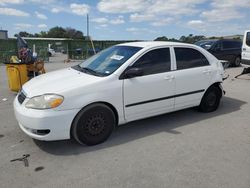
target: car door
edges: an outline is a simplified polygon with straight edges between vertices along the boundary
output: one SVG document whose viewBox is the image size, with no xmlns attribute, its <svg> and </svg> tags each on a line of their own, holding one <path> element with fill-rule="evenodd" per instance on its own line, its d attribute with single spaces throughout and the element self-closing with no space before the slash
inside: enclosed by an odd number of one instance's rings
<svg viewBox="0 0 250 188">
<path fill-rule="evenodd" d="M 174 106 L 174 100 L 173 96 L 175 91 L 175 83 L 173 75 L 171 71 L 171 65 L 170 48 L 159 48 L 157 49 L 153 49 L 147 52 L 143 55 L 130 67 L 127 69 L 133 68 L 137 68 L 142 70 L 143 74 L 137 77 L 124 79 L 123 83 L 124 95 L 124 104 L 125 120 L 130 121 L 147 117 L 167 112 L 172 111 Z"/>
<path fill-rule="evenodd" d="M 246 31 L 244 36 L 242 50 L 242 57 L 243 63 L 250 64 L 250 31 Z"/>
<path fill-rule="evenodd" d="M 213 69 L 204 55 L 199 51 L 195 49 L 188 47 L 174 47 L 175 57 L 176 61 L 176 71 L 174 71 L 174 75 L 176 84 L 175 103 L 175 110 L 186 108 L 199 105 L 202 97 L 205 91 L 209 86 L 213 73 Z"/>
<path fill-rule="evenodd" d="M 233 63 L 237 55 L 237 53 L 239 53 L 236 46 L 235 47 L 235 42 L 231 41 L 230 41 L 224 40 L 226 41 L 222 41 L 222 48 L 223 56 L 224 56 L 223 60 L 226 60 L 230 62 L 231 63 Z"/>
<path fill-rule="evenodd" d="M 210 49 L 208 51 L 213 54 L 216 58 L 220 60 L 224 60 L 225 57 L 224 56 L 222 48 L 222 42 L 220 41 L 216 41 L 213 47 Z"/>
</svg>

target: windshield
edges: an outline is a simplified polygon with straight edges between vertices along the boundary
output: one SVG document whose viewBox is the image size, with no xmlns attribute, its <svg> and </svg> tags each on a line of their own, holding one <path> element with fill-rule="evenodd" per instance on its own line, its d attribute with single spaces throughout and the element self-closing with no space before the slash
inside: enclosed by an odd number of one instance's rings
<svg viewBox="0 0 250 188">
<path fill-rule="evenodd" d="M 141 49 L 143 49 L 139 47 L 125 46 L 114 46 L 109 48 L 102 51 L 86 60 L 82 63 L 78 65 L 76 69 L 81 70 L 84 72 L 98 76 L 107 76 L 111 74 L 115 71 L 124 63 L 131 57 Z"/>
<path fill-rule="evenodd" d="M 214 40 L 209 40 L 211 41 L 208 40 L 206 41 L 199 41 L 195 43 L 197 45 L 205 49 L 210 49 L 216 41 Z"/>
</svg>

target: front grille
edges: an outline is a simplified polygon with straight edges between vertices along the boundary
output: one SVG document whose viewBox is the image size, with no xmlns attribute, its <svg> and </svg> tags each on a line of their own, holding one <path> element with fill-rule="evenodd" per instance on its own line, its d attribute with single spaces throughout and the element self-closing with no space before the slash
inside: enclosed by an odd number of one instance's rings
<svg viewBox="0 0 250 188">
<path fill-rule="evenodd" d="M 24 93 L 21 91 L 18 96 L 18 100 L 21 105 L 24 101 L 26 97 Z"/>
</svg>

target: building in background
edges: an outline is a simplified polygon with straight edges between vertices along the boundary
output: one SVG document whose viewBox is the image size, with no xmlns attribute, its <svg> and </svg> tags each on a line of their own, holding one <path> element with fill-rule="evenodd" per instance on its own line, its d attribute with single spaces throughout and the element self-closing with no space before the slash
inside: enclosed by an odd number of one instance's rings
<svg viewBox="0 0 250 188">
<path fill-rule="evenodd" d="M 6 30 L 0 30 L 0 39 L 6 39 L 4 40 L 8 39 L 8 31 Z"/>
</svg>

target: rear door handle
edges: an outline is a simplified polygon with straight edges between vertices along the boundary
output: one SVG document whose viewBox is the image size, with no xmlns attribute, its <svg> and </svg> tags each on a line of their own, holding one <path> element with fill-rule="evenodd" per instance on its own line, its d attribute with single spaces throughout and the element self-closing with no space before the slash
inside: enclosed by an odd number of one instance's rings
<svg viewBox="0 0 250 188">
<path fill-rule="evenodd" d="M 244 51 L 246 51 L 246 48 L 241 49 Z"/>
<path fill-rule="evenodd" d="M 170 76 L 165 76 L 164 79 L 167 80 L 171 80 L 175 78 L 173 75 L 168 75 Z"/>
</svg>

